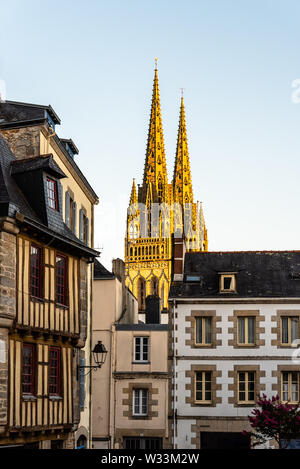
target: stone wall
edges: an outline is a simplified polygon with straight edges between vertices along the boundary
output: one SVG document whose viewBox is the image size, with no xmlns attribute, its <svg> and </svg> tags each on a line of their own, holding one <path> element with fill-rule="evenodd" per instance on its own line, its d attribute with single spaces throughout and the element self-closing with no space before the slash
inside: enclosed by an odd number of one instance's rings
<svg viewBox="0 0 300 469">
<path fill-rule="evenodd" d="M 3 137 L 7 142 L 10 148 L 17 158 L 27 158 L 39 156 L 40 152 L 40 134 L 41 126 L 35 126 L 31 127 L 26 127 L 18 129 L 1 130 L 0 132 Z"/>
<path fill-rule="evenodd" d="M 5 426 L 8 422 L 8 334 L 16 313 L 16 244 L 18 229 L 10 218 L 2 218 L 0 221 L 0 434 L 5 431 Z"/>
</svg>

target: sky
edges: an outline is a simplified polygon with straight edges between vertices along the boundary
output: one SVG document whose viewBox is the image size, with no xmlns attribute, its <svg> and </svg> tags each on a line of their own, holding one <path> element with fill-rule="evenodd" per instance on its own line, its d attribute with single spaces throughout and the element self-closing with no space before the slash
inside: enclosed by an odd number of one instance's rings
<svg viewBox="0 0 300 469">
<path fill-rule="evenodd" d="M 127 208 L 133 177 L 142 182 L 154 73 L 154 58 L 158 56 L 158 70 L 164 137 L 169 179 L 171 183 L 175 156 L 180 102 L 180 87 L 184 89 L 189 151 L 195 200 L 203 201 L 210 251 L 243 250 L 300 250 L 300 220 L 298 207 L 300 202 L 300 32 L 299 24 L 300 4 L 299 0 L 153 0 L 149 1 L 55 0 L 0 0 L 0 90 L 6 88 L 6 99 L 52 106 L 63 122 L 56 130 L 60 137 L 73 139 L 80 151 L 75 160 L 99 197 L 99 204 L 95 210 L 95 247 L 101 251 L 100 261 L 110 270 L 112 258 L 124 257 L 124 240 Z"/>
</svg>

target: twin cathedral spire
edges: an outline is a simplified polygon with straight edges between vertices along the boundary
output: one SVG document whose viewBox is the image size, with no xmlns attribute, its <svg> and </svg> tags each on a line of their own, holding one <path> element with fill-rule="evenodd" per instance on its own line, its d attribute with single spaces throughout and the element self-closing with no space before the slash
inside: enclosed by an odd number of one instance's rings
<svg viewBox="0 0 300 469">
<path fill-rule="evenodd" d="M 168 182 L 167 168 L 164 143 L 159 91 L 157 66 L 155 69 L 151 110 L 143 178 L 142 184 L 137 186 L 134 178 L 132 186 L 127 217 L 127 224 L 125 242 L 126 284 L 138 299 L 140 318 L 144 322 L 145 306 L 148 295 L 159 295 L 161 302 L 161 313 L 168 313 L 168 293 L 174 273 L 175 243 L 176 238 L 184 239 L 187 251 L 206 251 L 208 247 L 207 234 L 202 205 L 194 201 L 187 138 L 184 102 L 183 96 L 181 100 L 180 113 L 175 163 L 172 183 Z M 166 316 L 163 322 L 168 322 Z"/>
<path fill-rule="evenodd" d="M 152 203 L 167 204 L 173 208 L 174 204 L 179 204 L 182 210 L 179 217 L 184 231 L 186 239 L 190 238 L 194 240 L 193 248 L 187 243 L 188 250 L 198 251 L 199 250 L 207 250 L 208 245 L 207 234 L 202 205 L 194 202 L 188 147 L 186 125 L 184 99 L 182 95 L 181 99 L 180 112 L 175 162 L 172 182 L 169 185 L 168 180 L 161 112 L 157 67 L 156 65 L 154 77 L 151 109 L 148 136 L 143 179 L 143 184 L 136 189 L 135 178 L 133 181 L 130 200 L 130 205 L 138 203 L 143 204 L 149 208 Z M 187 206 L 191 214 L 191 225 L 188 230 L 184 228 L 184 214 L 187 210 Z M 176 216 L 173 212 L 173 223 L 170 223 L 171 233 L 176 229 Z"/>
</svg>

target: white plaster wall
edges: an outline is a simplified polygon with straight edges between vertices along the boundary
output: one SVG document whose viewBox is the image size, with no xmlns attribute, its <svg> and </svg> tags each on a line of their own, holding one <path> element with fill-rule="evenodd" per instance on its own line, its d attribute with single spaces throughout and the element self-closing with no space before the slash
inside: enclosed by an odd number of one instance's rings
<svg viewBox="0 0 300 469">
<path fill-rule="evenodd" d="M 276 333 L 272 334 L 271 329 L 277 326 L 276 322 L 271 321 L 271 317 L 276 315 L 278 310 L 292 310 L 299 309 L 299 305 L 288 304 L 237 304 L 233 305 L 221 304 L 202 304 L 200 305 L 178 305 L 175 311 L 179 315 L 174 323 L 178 326 L 175 332 L 175 354 L 178 358 L 175 368 L 175 381 L 177 385 L 175 392 L 175 401 L 174 405 L 178 416 L 239 417 L 246 417 L 251 413 L 252 407 L 236 407 L 228 403 L 228 398 L 233 396 L 233 391 L 228 390 L 228 385 L 233 383 L 233 378 L 228 378 L 228 372 L 234 369 L 234 365 L 260 365 L 260 370 L 265 372 L 265 377 L 260 378 L 260 382 L 266 385 L 265 393 L 269 396 L 277 394 L 272 389 L 272 384 L 276 382 L 276 378 L 272 377 L 272 370 L 276 370 L 278 365 L 292 365 L 292 354 L 295 349 L 282 349 L 271 345 L 271 341 L 278 338 Z M 190 378 L 186 378 L 186 371 L 190 370 L 192 365 L 200 363 L 214 365 L 223 373 L 217 380 L 217 384 L 221 384 L 222 388 L 217 391 L 217 397 L 222 397 L 222 404 L 218 404 L 214 407 L 192 407 L 185 402 L 187 396 L 190 396 L 190 391 L 186 389 L 186 384 L 190 384 Z M 260 338 L 265 340 L 265 345 L 258 348 L 238 349 L 228 345 L 228 341 L 233 339 L 233 333 L 228 334 L 228 329 L 233 327 L 233 322 L 228 320 L 235 310 L 252 310 L 259 310 L 261 316 L 265 316 L 265 321 L 259 323 L 259 327 L 265 328 L 265 334 L 260 334 Z M 190 315 L 192 310 L 211 310 L 216 311 L 216 316 L 221 316 L 222 320 L 216 323 L 216 327 L 221 328 L 222 332 L 216 338 L 222 340 L 222 345 L 212 349 L 196 349 L 185 345 L 185 341 L 190 338 L 190 334 L 185 332 L 190 323 L 186 321 L 186 317 Z M 179 448 L 193 448 L 191 440 L 195 435 L 191 434 L 191 426 L 195 421 L 190 419 L 186 420 L 178 419 L 176 442 Z M 183 360 L 179 358 L 196 356 L 194 360 Z M 283 357 L 282 361 L 275 357 Z M 283 359 L 288 356 L 291 360 Z M 222 359 L 227 356 L 231 359 Z"/>
</svg>

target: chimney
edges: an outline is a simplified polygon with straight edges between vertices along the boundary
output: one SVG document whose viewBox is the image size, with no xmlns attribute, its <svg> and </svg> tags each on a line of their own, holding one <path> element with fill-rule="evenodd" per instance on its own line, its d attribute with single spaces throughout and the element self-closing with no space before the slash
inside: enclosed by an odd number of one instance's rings
<svg viewBox="0 0 300 469">
<path fill-rule="evenodd" d="M 126 297 L 125 276 L 125 264 L 123 260 L 119 258 L 112 260 L 112 271 L 114 275 L 118 278 L 122 285 L 122 310 L 124 311 L 127 305 Z"/>
<path fill-rule="evenodd" d="M 174 253 L 173 260 L 174 258 L 173 265 L 173 281 L 183 281 L 184 265 L 184 259 L 186 251 L 186 242 L 184 238 L 183 237 L 179 238 L 174 237 L 173 240 L 173 245 Z"/>
</svg>

